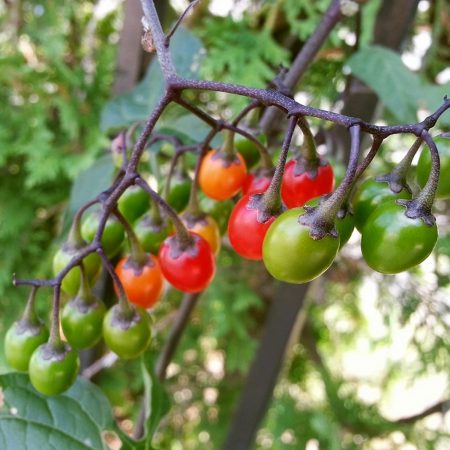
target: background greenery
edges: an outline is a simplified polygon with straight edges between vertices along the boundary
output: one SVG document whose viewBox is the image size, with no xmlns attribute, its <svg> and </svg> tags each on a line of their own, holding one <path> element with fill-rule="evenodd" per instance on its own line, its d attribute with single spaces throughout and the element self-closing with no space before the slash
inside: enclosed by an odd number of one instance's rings
<svg viewBox="0 0 450 450">
<path fill-rule="evenodd" d="M 356 233 L 327 275 L 313 284 L 286 359 L 271 406 L 258 434 L 255 449 L 339 449 L 445 449 L 450 445 L 448 414 L 445 420 L 438 414 L 406 424 L 397 419 L 415 414 L 448 395 L 449 301 L 450 244 L 447 202 L 439 202 L 436 207 L 441 236 L 433 256 L 413 272 L 388 278 L 371 272 L 361 260 Z M 123 17 L 122 3 L 105 11 L 105 2 L 22 1 L 14 3 L 0 1 L 0 175 L 0 281 L 1 335 L 18 316 L 28 294 L 22 289 L 10 287 L 12 272 L 22 277 L 48 277 L 52 255 L 76 206 L 105 187 L 112 173 L 107 139 L 118 129 L 146 116 L 157 100 L 161 84 L 157 66 L 153 61 L 137 87 L 131 92 L 113 98 L 111 90 Z M 185 333 L 165 384 L 171 408 L 158 427 L 153 443 L 156 449 L 220 449 L 261 332 L 275 286 L 258 263 L 243 262 L 225 247 L 220 257 L 218 274 L 212 286 L 203 297 Z M 353 19 L 346 19 L 337 27 L 295 92 L 299 99 L 317 107 L 339 109 L 344 101 L 349 70 L 378 94 L 385 107 L 379 119 L 387 123 L 414 122 L 439 105 L 443 94 L 450 92 L 448 84 L 436 84 L 450 60 L 445 31 L 449 19 L 443 1 L 422 1 L 401 56 L 384 48 L 370 46 L 380 0 L 370 0 L 363 10 L 359 51 L 353 47 Z M 178 69 L 189 76 L 204 77 L 262 87 L 276 74 L 280 63 L 287 66 L 315 27 L 329 1 L 268 0 L 236 3 L 232 14 L 220 16 L 216 6 L 227 3 L 205 1 L 177 34 L 172 48 Z M 119 362 L 97 374 L 94 381 L 108 397 L 122 430 L 129 432 L 137 415 L 145 379 L 139 360 L 132 364 Z M 199 141 L 206 133 L 203 124 L 171 107 L 158 126 L 188 142 Z M 160 350 L 181 296 L 171 292 L 154 311 L 157 337 L 149 362 Z M 228 117 L 245 104 L 245 99 L 207 93 L 191 97 L 216 117 Z M 408 138 L 393 137 L 371 169 L 376 175 L 398 161 L 412 141 Z M 94 433 L 113 426 L 108 408 L 95 422 Z M 25 380 L 2 377 L 2 387 L 10 393 L 15 385 Z M 157 401 L 162 389 L 153 385 L 155 408 L 165 413 L 165 401 Z M 43 316 L 49 305 L 48 293 L 40 293 L 39 307 Z M 83 385 L 67 396 L 82 401 Z M 403 63 L 415 57 L 419 64 L 414 72 Z M 438 125 L 444 131 L 450 124 L 449 113 Z M 7 372 L 1 350 L 0 370 Z M 167 23 L 174 17 L 173 9 L 166 14 Z M 158 424 L 156 412 L 149 429 Z M 181 2 L 172 2 L 176 11 Z"/>
</svg>

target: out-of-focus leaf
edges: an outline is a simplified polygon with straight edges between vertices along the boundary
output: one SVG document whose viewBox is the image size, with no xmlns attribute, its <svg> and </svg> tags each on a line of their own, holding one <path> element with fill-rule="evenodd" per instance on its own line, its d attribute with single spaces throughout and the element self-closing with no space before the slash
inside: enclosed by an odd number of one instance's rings
<svg viewBox="0 0 450 450">
<path fill-rule="evenodd" d="M 446 234 L 447 235 L 440 236 L 437 242 L 436 249 L 437 253 L 440 254 L 450 257 L 450 235 Z"/>
<path fill-rule="evenodd" d="M 368 46 L 363 48 L 356 53 L 348 60 L 348 64 L 355 76 L 363 81 L 377 93 L 381 100 L 395 117 L 400 121 L 414 122 L 417 120 L 416 113 L 420 100 L 420 95 L 422 92 L 422 86 L 420 78 L 406 67 L 398 54 L 386 48 L 378 46 Z"/>
<path fill-rule="evenodd" d="M 101 128 L 106 131 L 126 126 L 134 122 L 146 119 L 154 108 L 163 92 L 164 86 L 163 76 L 158 62 L 155 57 L 148 68 L 145 77 L 138 85 L 129 92 L 114 98 L 106 104 L 103 110 L 101 120 Z M 174 63 L 179 75 L 190 78 L 196 78 L 203 52 L 202 42 L 186 29 L 181 26 L 177 31 L 172 40 L 170 46 Z"/>
<path fill-rule="evenodd" d="M 86 170 L 80 173 L 72 186 L 69 204 L 65 214 L 62 230 L 62 235 L 66 232 L 70 226 L 74 215 L 81 206 L 109 187 L 114 171 L 114 166 L 110 155 L 105 155 L 94 162 L 94 164 Z"/>
</svg>

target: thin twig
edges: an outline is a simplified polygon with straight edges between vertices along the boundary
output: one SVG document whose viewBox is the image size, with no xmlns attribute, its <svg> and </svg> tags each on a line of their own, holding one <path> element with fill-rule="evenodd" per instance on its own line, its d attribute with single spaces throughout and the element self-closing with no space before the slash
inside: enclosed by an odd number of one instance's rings
<svg viewBox="0 0 450 450">
<path fill-rule="evenodd" d="M 328 37 L 336 25 L 343 18 L 340 7 L 340 0 L 332 0 L 327 10 L 313 33 L 301 49 L 294 60 L 290 68 L 286 74 L 283 81 L 286 87 L 290 89 L 294 88 L 312 62 L 325 41 Z M 268 108 L 263 115 L 260 122 L 260 126 L 265 132 L 269 132 L 277 122 L 277 110 L 273 108 Z"/>
<path fill-rule="evenodd" d="M 197 293 L 198 294 L 185 294 L 165 344 L 160 354 L 155 367 L 155 373 L 159 380 L 165 380 L 167 368 L 178 346 L 182 334 L 185 329 L 191 314 L 201 294 Z"/>
<path fill-rule="evenodd" d="M 243 118 L 250 112 L 256 108 L 261 107 L 261 103 L 257 100 L 254 100 L 246 106 L 233 120 L 231 124 L 231 125 L 235 126 L 239 126 L 238 125 Z"/>
<path fill-rule="evenodd" d="M 437 413 L 446 414 L 446 412 L 450 410 L 450 401 L 447 399 L 438 402 L 435 404 L 427 408 L 420 413 L 398 419 L 393 423 L 400 424 L 412 424 L 432 414 Z"/>
<path fill-rule="evenodd" d="M 170 42 L 171 39 L 174 34 L 184 19 L 191 9 L 199 3 L 199 0 L 193 0 L 177 20 L 170 31 L 169 32 L 166 37 L 166 45 L 169 46 Z"/>
</svg>

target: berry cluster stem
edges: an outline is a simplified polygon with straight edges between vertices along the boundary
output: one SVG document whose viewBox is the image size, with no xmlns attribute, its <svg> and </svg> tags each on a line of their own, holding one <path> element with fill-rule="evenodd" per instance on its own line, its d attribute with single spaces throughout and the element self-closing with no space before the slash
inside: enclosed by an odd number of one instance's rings
<svg viewBox="0 0 450 450">
<path fill-rule="evenodd" d="M 81 277 L 80 286 L 78 294 L 79 298 L 80 297 L 84 300 L 90 300 L 92 297 L 92 293 L 89 282 L 87 273 L 86 272 L 83 262 L 81 262 L 79 266 L 81 273 Z"/>
<path fill-rule="evenodd" d="M 421 135 L 422 138 L 426 143 L 429 148 L 432 164 L 430 174 L 426 183 L 422 190 L 420 192 L 416 199 L 417 204 L 422 206 L 423 210 L 431 213 L 432 208 L 439 180 L 440 170 L 440 156 L 436 145 L 428 131 L 424 130 Z"/>
<path fill-rule="evenodd" d="M 347 197 L 353 186 L 357 169 L 360 150 L 361 129 L 359 124 L 356 124 L 350 127 L 351 144 L 349 164 L 344 178 L 341 183 L 331 196 L 317 207 L 317 213 L 325 223 L 334 224 L 335 219 L 342 205 Z"/>
<path fill-rule="evenodd" d="M 396 175 L 400 180 L 406 180 L 407 173 L 411 166 L 413 159 L 423 142 L 423 139 L 420 137 L 415 140 L 415 141 L 399 164 L 396 166 L 392 173 Z"/>
<path fill-rule="evenodd" d="M 75 248 L 81 248 L 86 244 L 81 234 L 81 223 L 82 217 L 85 211 L 92 206 L 97 203 L 98 203 L 98 199 L 94 199 L 84 205 L 80 208 L 78 210 L 75 215 L 69 232 L 68 239 L 68 243 Z"/>
<path fill-rule="evenodd" d="M 192 238 L 189 232 L 174 210 L 152 189 L 150 187 L 141 177 L 137 177 L 134 182 L 147 192 L 161 208 L 165 211 L 167 215 L 171 220 L 175 228 L 177 237 L 180 243 L 182 248 L 188 248 L 192 243 Z"/>
<path fill-rule="evenodd" d="M 37 321 L 37 317 L 35 311 L 35 307 L 36 295 L 38 290 L 38 286 L 32 286 L 21 320 L 27 323 L 28 324 L 35 324 Z"/>
<path fill-rule="evenodd" d="M 49 338 L 48 343 L 53 349 L 58 349 L 62 348 L 64 344 L 61 339 L 60 330 L 60 294 L 61 284 L 56 284 L 53 288 L 53 295 L 52 312 L 50 330 L 50 334 Z"/>
<path fill-rule="evenodd" d="M 318 162 L 318 158 L 315 141 L 307 120 L 302 116 L 298 116 L 298 124 L 303 133 L 304 137 L 304 141 L 301 149 L 303 157 L 310 162 Z"/>
<path fill-rule="evenodd" d="M 112 211 L 124 228 L 126 234 L 130 245 L 130 258 L 132 261 L 140 266 L 144 265 L 147 261 L 147 256 L 139 242 L 139 241 L 133 229 L 129 223 L 121 213 L 117 209 Z"/>
<path fill-rule="evenodd" d="M 219 131 L 214 127 L 208 134 L 204 140 L 200 148 L 200 152 L 196 162 L 196 165 L 194 175 L 192 182 L 189 200 L 188 205 L 186 211 L 189 215 L 193 217 L 199 217 L 202 213 L 201 208 L 198 199 L 198 194 L 199 182 L 198 182 L 201 166 L 204 158 L 208 151 L 211 142 Z"/>
<path fill-rule="evenodd" d="M 97 248 L 97 252 L 101 258 L 104 266 L 110 275 L 113 282 L 117 289 L 118 295 L 118 302 L 120 311 L 124 316 L 131 317 L 135 313 L 129 302 L 126 295 L 123 285 L 115 271 L 114 267 L 104 252 L 102 248 Z"/>
<path fill-rule="evenodd" d="M 231 162 L 233 160 L 236 154 L 236 152 L 234 142 L 234 135 L 235 135 L 234 131 L 229 131 L 225 132 L 225 139 L 223 144 L 222 147 L 223 152 L 229 157 Z"/>
<path fill-rule="evenodd" d="M 282 179 L 289 149 L 292 139 L 294 131 L 298 121 L 298 117 L 291 117 L 288 126 L 282 145 L 282 147 L 278 163 L 276 167 L 274 175 L 268 188 L 263 195 L 262 200 L 266 208 L 266 210 L 272 213 L 278 213 L 282 210 L 281 189 Z"/>
</svg>

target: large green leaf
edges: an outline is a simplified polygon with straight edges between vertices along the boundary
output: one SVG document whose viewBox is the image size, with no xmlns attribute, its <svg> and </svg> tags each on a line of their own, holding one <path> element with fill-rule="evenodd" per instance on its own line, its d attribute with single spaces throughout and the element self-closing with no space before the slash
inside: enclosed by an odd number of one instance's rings
<svg viewBox="0 0 450 450">
<path fill-rule="evenodd" d="M 4 401 L 0 410 L 0 448 L 4 449 L 27 450 L 102 450 L 107 448 L 102 439 L 102 430 L 113 428 L 113 416 L 108 402 L 99 388 L 85 380 L 79 378 L 71 388 L 63 394 L 53 397 L 47 397 L 40 394 L 33 388 L 26 374 L 11 373 L 0 376 L 0 386 L 3 391 Z"/>
<path fill-rule="evenodd" d="M 68 231 L 74 215 L 79 208 L 84 204 L 95 197 L 110 186 L 114 170 L 114 166 L 110 155 L 104 155 L 93 163 L 91 167 L 80 173 L 72 186 L 69 204 L 66 210 L 63 227 L 63 235 Z"/>
<path fill-rule="evenodd" d="M 422 109 L 432 112 L 436 110 L 442 102 L 445 95 L 450 95 L 450 83 L 443 85 L 434 85 L 426 81 L 406 67 L 402 61 L 400 55 L 388 49 L 377 46 L 368 46 L 361 49 L 350 58 L 348 62 L 353 74 L 364 82 L 375 91 L 382 101 L 399 122 L 417 122 L 417 110 Z M 450 125 L 450 114 L 441 115 L 439 122 L 442 125 Z"/>
<path fill-rule="evenodd" d="M 145 77 L 138 85 L 129 92 L 112 99 L 105 106 L 102 113 L 101 122 L 101 128 L 106 131 L 126 126 L 134 122 L 146 119 L 154 108 L 157 102 L 163 93 L 164 83 L 163 78 L 159 64 L 155 56 L 147 70 Z M 172 57 L 178 73 L 182 76 L 190 78 L 196 78 L 199 67 L 203 50 L 201 41 L 186 29 L 181 26 L 172 39 L 171 44 Z"/>
<path fill-rule="evenodd" d="M 153 435 L 162 418 L 167 414 L 170 408 L 170 403 L 168 395 L 161 383 L 158 380 L 153 369 L 155 361 L 155 356 L 147 352 L 141 359 L 145 391 L 143 399 L 146 405 L 146 415 L 144 425 L 144 431 L 143 438 L 138 441 L 133 440 L 123 433 L 120 429 L 116 428 L 116 431 L 121 439 L 122 443 L 122 450 L 152 450 L 153 448 L 151 443 Z"/>
<path fill-rule="evenodd" d="M 154 365 L 152 358 L 142 358 L 142 371 L 144 380 L 145 392 L 145 400 L 148 406 L 145 427 L 145 436 L 152 436 L 162 418 L 166 415 L 170 408 L 170 403 L 168 395 L 162 385 L 158 380 L 153 370 Z"/>
<path fill-rule="evenodd" d="M 420 95 L 422 91 L 422 85 L 419 76 L 408 69 L 402 61 L 400 55 L 386 48 L 378 46 L 368 46 L 363 48 L 356 53 L 349 59 L 348 64 L 355 76 L 363 81 L 377 93 L 381 100 L 394 116 L 400 121 L 414 122 L 418 119 L 416 113 L 419 107 Z"/>
</svg>

